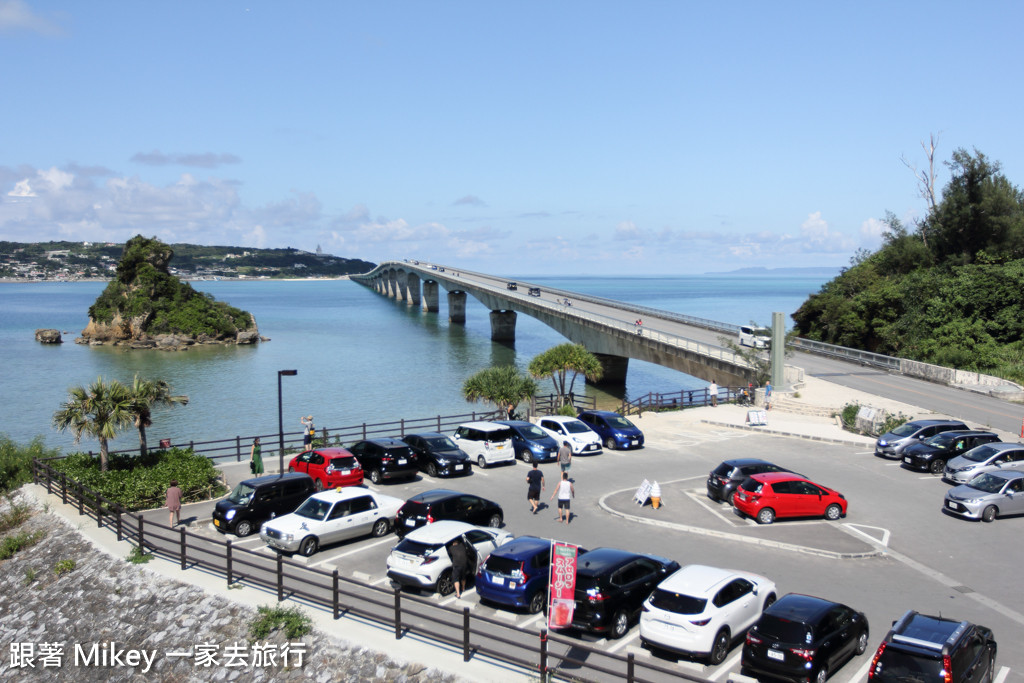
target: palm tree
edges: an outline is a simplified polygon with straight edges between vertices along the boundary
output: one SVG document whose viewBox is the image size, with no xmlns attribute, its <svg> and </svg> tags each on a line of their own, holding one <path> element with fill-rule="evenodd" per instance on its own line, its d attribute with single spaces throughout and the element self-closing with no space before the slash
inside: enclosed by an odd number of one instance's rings
<svg viewBox="0 0 1024 683">
<path fill-rule="evenodd" d="M 598 381 L 603 375 L 603 368 L 597 357 L 580 344 L 566 343 L 551 348 L 532 359 L 528 367 L 530 374 L 537 379 L 551 377 L 561 406 L 565 404 L 567 396 L 573 392 L 574 383 L 578 374 L 583 374 L 587 380 Z M 573 373 L 567 387 L 566 380 L 569 372 Z"/>
<path fill-rule="evenodd" d="M 507 406 L 514 406 L 525 400 L 532 398 L 536 392 L 537 386 L 533 380 L 520 374 L 515 366 L 501 366 L 483 369 L 465 380 L 462 391 L 466 401 L 483 401 L 495 404 L 499 409 L 503 409 Z"/>
<path fill-rule="evenodd" d="M 53 416 L 53 426 L 60 431 L 71 430 L 77 445 L 83 435 L 98 439 L 100 447 L 100 470 L 106 472 L 108 457 L 108 440 L 115 438 L 118 432 L 132 423 L 131 404 L 129 389 L 115 379 L 106 384 L 101 376 L 88 388 L 77 386 L 69 389 L 69 398 Z"/>
<path fill-rule="evenodd" d="M 187 405 L 189 398 L 183 395 L 176 396 L 171 394 L 170 384 L 164 380 L 145 380 L 136 375 L 132 385 L 129 389 L 130 395 L 130 404 L 129 408 L 134 425 L 138 429 L 140 445 L 140 455 L 144 457 L 147 453 L 146 428 L 152 425 L 151 414 L 153 407 L 160 405 L 170 406 L 179 405 Z"/>
</svg>

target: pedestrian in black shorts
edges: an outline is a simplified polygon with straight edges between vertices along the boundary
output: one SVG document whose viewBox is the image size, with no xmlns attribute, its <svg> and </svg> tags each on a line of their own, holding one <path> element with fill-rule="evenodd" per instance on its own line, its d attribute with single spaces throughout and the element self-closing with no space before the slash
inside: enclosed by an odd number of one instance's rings
<svg viewBox="0 0 1024 683">
<path fill-rule="evenodd" d="M 543 475 L 538 468 L 538 463 L 534 461 L 532 469 L 528 473 L 526 479 L 528 486 L 528 492 L 527 496 L 532 508 L 533 514 L 537 514 L 541 490 L 545 488 L 545 484 Z"/>
<path fill-rule="evenodd" d="M 573 483 L 569 480 L 567 472 L 563 472 L 562 477 L 551 497 L 553 500 L 557 494 L 558 500 L 558 520 L 562 522 L 564 517 L 564 523 L 569 524 L 571 517 L 570 502 L 575 493 Z"/>
<path fill-rule="evenodd" d="M 447 549 L 452 563 L 452 577 L 454 589 L 456 597 L 460 597 L 464 586 L 465 575 L 468 567 L 468 558 L 466 548 L 461 537 L 453 540 Z"/>
</svg>

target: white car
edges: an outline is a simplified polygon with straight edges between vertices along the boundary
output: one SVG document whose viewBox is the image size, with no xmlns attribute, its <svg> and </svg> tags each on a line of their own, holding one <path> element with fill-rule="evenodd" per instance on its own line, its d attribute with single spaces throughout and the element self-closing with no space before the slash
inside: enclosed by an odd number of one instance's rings
<svg viewBox="0 0 1024 683">
<path fill-rule="evenodd" d="M 459 425 L 452 437 L 458 447 L 467 453 L 471 461 L 475 461 L 481 469 L 491 465 L 506 462 L 515 463 L 515 450 L 512 444 L 512 432 L 509 426 L 493 422 L 477 421 Z"/>
<path fill-rule="evenodd" d="M 640 621 L 640 636 L 642 645 L 674 652 L 704 656 L 712 664 L 718 665 L 726 658 L 733 643 L 739 638 L 760 618 L 762 611 L 775 602 L 777 596 L 774 582 L 757 574 L 699 565 L 686 565 L 664 580 L 644 603 Z"/>
<path fill-rule="evenodd" d="M 325 491 L 312 495 L 293 512 L 264 523 L 260 530 L 260 538 L 272 548 L 286 552 L 297 552 L 305 556 L 310 556 L 317 552 L 320 546 L 366 535 L 378 537 L 387 534 L 393 527 L 397 511 L 405 503 L 401 499 L 377 493 L 361 487 L 347 487 Z"/>
<path fill-rule="evenodd" d="M 462 537 L 470 555 L 466 574 L 467 578 L 475 575 L 477 567 L 487 558 L 494 549 L 515 537 L 512 533 L 494 528 L 480 527 L 457 521 L 441 520 L 412 531 L 392 550 L 387 560 L 387 576 L 393 581 L 401 585 L 421 589 L 435 590 L 441 595 L 448 595 L 454 591 L 451 560 L 448 553 L 448 547 L 454 539 Z"/>
<path fill-rule="evenodd" d="M 547 416 L 540 419 L 538 425 L 557 441 L 560 448 L 564 441 L 568 441 L 574 455 L 585 454 L 589 455 L 603 453 L 601 436 L 584 422 L 574 417 L 562 416 Z"/>
</svg>

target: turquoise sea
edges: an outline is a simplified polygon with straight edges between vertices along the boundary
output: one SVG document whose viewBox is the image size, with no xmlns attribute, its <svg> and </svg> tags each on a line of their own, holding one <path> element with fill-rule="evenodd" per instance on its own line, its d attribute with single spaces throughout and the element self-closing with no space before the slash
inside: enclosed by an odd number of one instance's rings
<svg viewBox="0 0 1024 683">
<path fill-rule="evenodd" d="M 134 374 L 168 380 L 176 393 L 189 395 L 189 405 L 158 411 L 147 434 L 151 444 L 162 438 L 206 440 L 277 432 L 277 370 L 297 369 L 298 376 L 282 378 L 285 431 L 298 431 L 300 415 L 313 414 L 318 429 L 485 410 L 460 398 L 463 379 L 487 366 L 512 363 L 524 369 L 534 355 L 566 340 L 530 316 L 519 315 L 515 347 L 490 342 L 488 310 L 470 297 L 467 303 L 467 324 L 449 325 L 443 300 L 440 313 L 429 314 L 389 299 L 350 281 L 218 281 L 193 283 L 193 287 L 255 314 L 261 333 L 272 340 L 257 346 L 197 348 L 185 352 L 131 351 L 107 347 L 92 348 L 72 343 L 88 322 L 87 309 L 106 285 L 102 283 L 0 283 L 0 389 L 3 395 L 0 431 L 21 442 L 40 435 L 48 445 L 72 448 L 72 436 L 53 431 L 49 421 L 73 385 L 86 385 L 100 376 L 130 382 Z M 826 281 L 827 277 L 705 275 L 670 277 L 537 277 L 521 278 L 545 286 L 601 296 L 730 323 L 769 322 L 772 310 L 791 313 Z M 649 364 L 631 360 L 626 389 L 627 397 L 704 387 L 702 380 Z M 60 328 L 66 343 L 50 347 L 33 341 L 36 328 Z M 111 444 L 112 449 L 131 448 L 138 442 L 133 430 L 122 434 Z M 611 407 L 620 397 L 598 394 L 603 407 Z M 95 442 L 83 441 L 83 449 L 96 449 Z M 543 381 L 542 391 L 550 391 L 550 382 Z"/>
</svg>

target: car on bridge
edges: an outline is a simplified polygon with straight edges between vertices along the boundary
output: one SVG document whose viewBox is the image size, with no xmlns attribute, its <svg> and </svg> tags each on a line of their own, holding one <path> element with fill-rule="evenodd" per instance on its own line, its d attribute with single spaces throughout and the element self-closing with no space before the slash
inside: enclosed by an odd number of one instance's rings
<svg viewBox="0 0 1024 683">
<path fill-rule="evenodd" d="M 771 344 L 770 330 L 747 325 L 741 325 L 739 329 L 738 340 L 740 346 L 748 346 L 757 349 L 769 349 Z"/>
<path fill-rule="evenodd" d="M 644 444 L 644 436 L 641 430 L 622 415 L 610 411 L 586 410 L 578 413 L 578 419 L 585 423 L 602 438 L 605 447 L 611 450 L 622 450 L 642 448 Z"/>
<path fill-rule="evenodd" d="M 506 284 L 507 290 L 513 291 L 516 291 L 518 288 L 517 282 L 511 281 L 509 282 Z"/>
<path fill-rule="evenodd" d="M 531 287 L 528 289 L 528 293 L 530 296 L 539 297 L 541 296 L 541 292 L 540 288 L 536 287 Z"/>
</svg>

